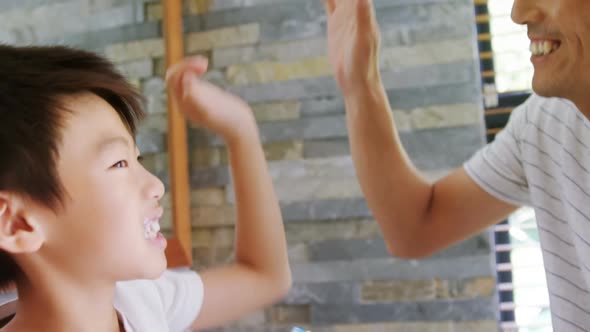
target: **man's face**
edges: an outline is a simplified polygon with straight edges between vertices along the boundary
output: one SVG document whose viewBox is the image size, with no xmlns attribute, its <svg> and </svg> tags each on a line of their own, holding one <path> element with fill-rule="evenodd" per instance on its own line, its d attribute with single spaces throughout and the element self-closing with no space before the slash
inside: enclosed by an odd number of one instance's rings
<svg viewBox="0 0 590 332">
<path fill-rule="evenodd" d="M 91 93 L 67 99 L 65 106 L 74 113 L 66 116 L 65 126 L 62 131 L 62 138 L 57 165 L 59 175 L 66 192 L 63 208 L 58 209 L 55 219 L 47 223 L 46 241 L 41 250 L 42 254 L 62 262 L 75 275 L 103 276 L 108 281 L 158 277 L 166 267 L 166 259 L 164 254 L 165 240 L 159 235 L 153 238 L 153 229 L 162 213 L 159 200 L 164 193 L 164 185 L 138 162 L 138 153 L 133 139 L 116 112 L 106 101 Z"/>
<path fill-rule="evenodd" d="M 533 81 L 533 89 L 537 94 L 548 97 L 560 97 L 567 98 L 575 102 L 580 99 L 585 97 L 590 86 L 590 76 L 588 72 L 590 68 L 590 1 L 586 0 L 515 0 L 512 13 L 512 18 L 516 23 L 527 25 L 529 37 L 531 41 L 532 60 L 535 70 Z"/>
</svg>

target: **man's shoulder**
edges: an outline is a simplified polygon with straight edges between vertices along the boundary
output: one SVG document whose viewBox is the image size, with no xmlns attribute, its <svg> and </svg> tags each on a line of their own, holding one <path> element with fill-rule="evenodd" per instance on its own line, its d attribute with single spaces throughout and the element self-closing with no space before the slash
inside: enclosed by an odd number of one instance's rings
<svg viewBox="0 0 590 332">
<path fill-rule="evenodd" d="M 516 109 L 525 114 L 525 116 L 528 122 L 537 123 L 548 117 L 557 117 L 564 119 L 570 116 L 578 116 L 579 111 L 574 103 L 566 99 L 554 97 L 543 97 L 533 93 L 527 100 L 527 101 Z"/>
<path fill-rule="evenodd" d="M 512 110 L 508 123 L 506 127 L 513 137 L 519 141 L 525 137 L 534 140 L 539 136 L 546 132 L 554 133 L 557 135 L 564 130 L 585 130 L 586 125 L 581 126 L 581 123 L 587 121 L 584 116 L 572 102 L 566 99 L 553 97 L 550 98 L 532 94 L 526 101 Z"/>
</svg>

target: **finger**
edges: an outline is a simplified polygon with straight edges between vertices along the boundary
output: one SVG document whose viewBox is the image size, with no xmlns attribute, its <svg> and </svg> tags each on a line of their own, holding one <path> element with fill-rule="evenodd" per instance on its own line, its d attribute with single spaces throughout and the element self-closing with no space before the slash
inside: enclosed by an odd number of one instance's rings
<svg viewBox="0 0 590 332">
<path fill-rule="evenodd" d="M 356 0 L 357 10 L 357 23 L 358 27 L 362 30 L 367 31 L 371 29 L 374 22 L 374 13 L 373 9 L 372 0 Z"/>
<path fill-rule="evenodd" d="M 183 93 L 181 96 L 181 111 L 187 115 L 192 121 L 203 121 L 207 116 L 208 110 L 214 109 L 216 107 L 215 100 L 219 100 L 215 96 L 218 95 L 218 89 L 213 85 L 196 77 L 190 73 L 186 73 L 182 79 L 183 89 Z"/>
<path fill-rule="evenodd" d="M 193 68 L 189 67 L 180 75 L 180 85 L 179 96 L 186 100 L 190 96 L 200 95 L 201 93 L 202 87 L 206 87 L 213 86 L 205 80 L 201 79 L 202 74 L 203 74 L 201 70 L 197 68 Z"/>
<path fill-rule="evenodd" d="M 231 95 L 229 95 L 219 87 L 205 80 L 200 79 L 197 77 L 192 77 L 192 79 L 187 81 L 187 91 L 182 102 L 183 107 L 181 108 L 182 112 L 188 116 L 193 121 L 204 124 L 210 120 L 214 113 L 222 108 L 221 104 L 234 103 L 236 102 L 231 100 L 236 98 Z"/>
<path fill-rule="evenodd" d="M 326 14 L 329 15 L 331 15 L 334 11 L 336 7 L 336 0 L 323 0 L 324 5 L 326 10 Z M 350 0 L 345 0 L 348 1 Z"/>
<path fill-rule="evenodd" d="M 184 68 L 190 67 L 192 68 L 206 70 L 208 63 L 208 59 L 204 57 L 200 56 L 193 57 L 187 58 L 176 64 L 172 66 L 167 70 L 166 77 L 167 78 L 176 73 Z"/>
<path fill-rule="evenodd" d="M 182 73 L 189 69 L 196 72 L 199 76 L 200 75 L 207 71 L 208 63 L 207 58 L 199 56 L 195 56 L 197 57 L 188 58 L 174 65 L 167 70 L 165 78 L 166 78 L 166 82 L 172 81 L 177 82 L 179 79 L 179 75 L 182 76 Z"/>
<path fill-rule="evenodd" d="M 190 71 L 196 75 L 201 75 L 207 71 L 207 60 L 203 58 L 192 58 L 175 65 L 166 72 L 166 83 L 170 86 L 177 89 L 181 88 L 180 83 L 180 79 L 186 71 Z"/>
<path fill-rule="evenodd" d="M 167 85 L 171 87 L 175 92 L 179 94 L 179 97 L 184 94 L 184 87 L 183 81 L 184 77 L 191 77 L 200 76 L 206 72 L 208 64 L 208 59 L 201 57 L 194 57 L 186 60 L 172 67 L 167 73 Z"/>
<path fill-rule="evenodd" d="M 177 81 L 171 81 L 170 84 L 174 84 L 172 89 L 175 96 L 181 100 L 186 100 L 192 94 L 193 94 L 195 89 L 198 85 L 199 81 L 199 77 L 202 73 L 198 70 L 187 68 L 186 70 L 173 78 L 173 79 Z"/>
<path fill-rule="evenodd" d="M 184 101 L 192 90 L 193 84 L 195 78 L 191 72 L 185 72 L 182 76 L 182 97 Z"/>
</svg>

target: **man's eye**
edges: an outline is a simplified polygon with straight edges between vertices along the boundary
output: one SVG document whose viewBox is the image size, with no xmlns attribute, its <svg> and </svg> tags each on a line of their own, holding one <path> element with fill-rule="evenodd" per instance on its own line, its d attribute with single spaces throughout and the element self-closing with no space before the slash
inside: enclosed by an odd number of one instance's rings
<svg viewBox="0 0 590 332">
<path fill-rule="evenodd" d="M 124 168 L 128 167 L 128 165 L 127 161 L 123 160 L 120 161 L 116 163 L 111 167 L 115 168 Z"/>
</svg>

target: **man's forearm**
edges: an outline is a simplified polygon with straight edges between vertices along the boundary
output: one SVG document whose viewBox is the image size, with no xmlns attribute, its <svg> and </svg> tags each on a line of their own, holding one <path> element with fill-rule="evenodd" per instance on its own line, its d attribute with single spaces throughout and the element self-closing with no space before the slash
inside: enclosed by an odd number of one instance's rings
<svg viewBox="0 0 590 332">
<path fill-rule="evenodd" d="M 432 185 L 423 179 L 415 169 L 402 146 L 394 124 L 391 110 L 385 90 L 379 81 L 371 86 L 366 86 L 345 97 L 346 102 L 347 118 L 352 154 L 358 177 L 369 206 L 380 226 L 390 249 L 395 254 L 401 256 L 411 255 L 411 242 L 419 229 L 420 223 L 425 222 L 432 193 Z"/>
</svg>

